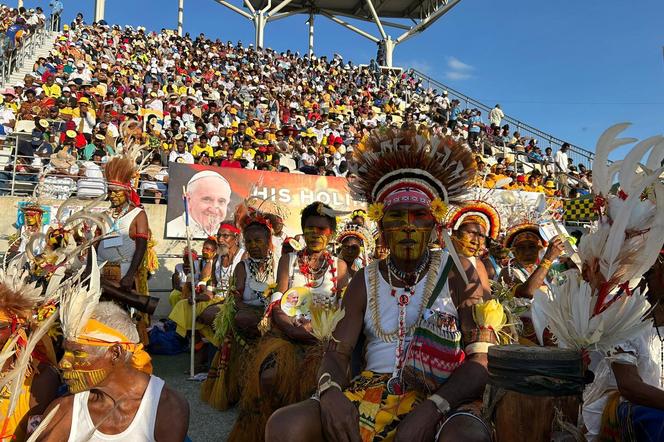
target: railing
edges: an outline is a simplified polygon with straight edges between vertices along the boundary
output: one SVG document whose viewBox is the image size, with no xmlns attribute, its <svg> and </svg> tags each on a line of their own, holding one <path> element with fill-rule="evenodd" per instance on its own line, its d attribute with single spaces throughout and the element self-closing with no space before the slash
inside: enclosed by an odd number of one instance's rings
<svg viewBox="0 0 664 442">
<path fill-rule="evenodd" d="M 30 60 L 38 48 L 43 45 L 54 25 L 52 14 L 41 27 L 36 28 L 23 38 L 18 46 L 6 49 L 0 56 L 0 83 L 5 84 L 14 72 L 22 67 L 26 60 Z M 5 35 L 0 38 L 6 38 Z"/>
<path fill-rule="evenodd" d="M 36 155 L 20 155 L 19 143 L 30 143 L 30 138 L 26 139 L 18 134 L 11 134 L 0 145 L 0 196 L 21 196 L 25 197 L 36 196 L 41 198 L 61 200 L 77 196 L 81 198 L 94 198 L 106 193 L 107 189 L 104 178 L 81 175 L 75 173 L 59 173 L 55 171 L 45 172 L 45 168 L 49 162 L 49 158 L 41 158 Z M 141 179 L 138 183 L 137 190 L 143 202 L 157 204 L 166 203 L 168 187 L 159 182 L 145 179 Z M 84 166 L 83 161 L 77 161 L 78 167 Z"/>
<path fill-rule="evenodd" d="M 491 111 L 492 107 L 478 101 L 426 75 L 419 71 L 413 69 L 414 74 L 426 83 L 426 89 L 435 88 L 441 90 L 447 90 L 449 96 L 458 99 L 461 103 L 465 103 L 467 109 L 470 105 L 481 110 L 487 115 Z M 542 148 L 551 146 L 553 148 L 560 148 L 564 141 L 529 125 L 513 117 L 505 116 L 502 121 L 509 123 L 511 131 L 517 130 L 522 135 L 530 136 L 539 140 L 548 142 L 549 146 L 541 146 Z M 578 146 L 571 144 L 567 155 L 573 159 L 575 164 L 583 164 L 588 168 L 592 167 L 592 162 L 594 157 L 594 153 Z"/>
</svg>

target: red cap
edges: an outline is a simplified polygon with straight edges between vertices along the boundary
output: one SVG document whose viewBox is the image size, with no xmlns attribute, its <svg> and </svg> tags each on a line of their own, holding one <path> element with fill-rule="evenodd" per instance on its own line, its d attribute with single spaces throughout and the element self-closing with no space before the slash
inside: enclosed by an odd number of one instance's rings
<svg viewBox="0 0 664 442">
<path fill-rule="evenodd" d="M 525 183 L 526 181 L 526 179 L 524 175 L 518 175 L 517 178 L 517 182 L 520 183 Z"/>
</svg>

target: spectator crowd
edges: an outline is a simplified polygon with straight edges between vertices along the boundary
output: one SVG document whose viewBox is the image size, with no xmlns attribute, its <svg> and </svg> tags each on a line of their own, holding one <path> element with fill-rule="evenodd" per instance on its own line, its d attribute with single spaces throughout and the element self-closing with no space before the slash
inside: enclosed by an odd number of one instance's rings
<svg viewBox="0 0 664 442">
<path fill-rule="evenodd" d="M 446 135 L 465 141 L 465 147 L 475 152 L 481 174 L 476 185 L 541 192 L 551 195 L 567 195 L 570 188 L 586 189 L 593 178 L 581 163 L 576 167 L 567 157 L 565 145 L 554 155 L 550 147 L 542 151 L 536 140 L 511 129 L 499 105 L 492 109 L 485 123 L 481 110 L 463 108 L 458 99 L 450 99 L 447 92 L 426 88 L 413 71 L 383 70 L 373 61 L 367 66 L 356 65 L 337 54 L 331 57 L 303 57 L 291 51 L 282 52 L 212 39 L 204 35 L 180 37 L 170 29 L 151 34 L 143 28 L 110 26 L 103 21 L 88 25 L 80 13 L 71 24 L 65 25 L 50 54 L 35 61 L 32 72 L 22 80 L 0 91 L 0 131 L 9 135 L 21 121 L 35 122 L 29 142 L 20 143 L 17 164 L 7 164 L 5 174 L 0 173 L 0 193 L 8 193 L 8 179 L 15 170 L 17 180 L 43 183 L 48 173 L 71 180 L 72 191 L 80 179 L 97 179 L 106 160 L 122 145 L 123 126 L 139 134 L 144 145 L 142 158 L 151 165 L 140 186 L 143 197 L 159 200 L 167 195 L 168 165 L 173 162 L 352 178 L 352 155 L 365 133 L 379 125 L 398 127 L 408 125 L 423 133 Z M 21 20 L 22 12 L 6 8 L 7 14 Z M 103 192 L 103 178 L 94 184 L 95 192 Z"/>
</svg>

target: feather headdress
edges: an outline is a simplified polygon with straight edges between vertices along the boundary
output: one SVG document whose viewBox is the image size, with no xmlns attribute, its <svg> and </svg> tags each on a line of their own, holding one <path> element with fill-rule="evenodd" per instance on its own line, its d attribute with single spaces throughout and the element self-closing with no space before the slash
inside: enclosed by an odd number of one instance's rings
<svg viewBox="0 0 664 442">
<path fill-rule="evenodd" d="M 593 191 L 595 198 L 595 210 L 599 212 L 598 220 L 591 233 L 586 236 L 578 249 L 583 269 L 583 279 L 577 271 L 568 272 L 566 281 L 553 289 L 552 299 L 536 298 L 533 304 L 533 321 L 539 336 L 547 326 L 561 344 L 573 348 L 610 349 L 621 342 L 639 335 L 652 326 L 651 321 L 642 319 L 651 307 L 638 288 L 632 292 L 635 283 L 655 262 L 664 241 L 664 185 L 659 178 L 664 170 L 661 164 L 664 159 L 664 138 L 659 136 L 649 138 L 635 145 L 621 161 L 608 165 L 609 153 L 620 146 L 636 140 L 615 138 L 629 125 L 624 123 L 610 127 L 598 140 L 593 168 Z M 613 194 L 611 190 L 617 181 L 620 190 Z M 645 165 L 639 161 L 650 151 Z"/>
<path fill-rule="evenodd" d="M 5 316 L 13 317 L 24 320 L 28 318 L 33 308 L 39 304 L 42 299 L 42 288 L 37 286 L 36 282 L 29 282 L 29 273 L 22 268 L 22 262 L 19 258 L 11 261 L 6 269 L 0 268 L 0 315 Z"/>
<path fill-rule="evenodd" d="M 473 221 L 484 226 L 488 236 L 494 240 L 498 238 L 500 232 L 501 224 L 500 216 L 497 210 L 491 205 L 483 201 L 477 200 L 472 200 L 464 203 L 449 212 L 447 226 L 453 230 L 457 230 L 462 224 Z"/>
<path fill-rule="evenodd" d="M 471 152 L 451 138 L 432 137 L 428 139 L 417 134 L 412 129 L 396 130 L 389 128 L 382 128 L 371 131 L 354 152 L 356 164 L 355 178 L 349 186 L 356 196 L 371 203 L 382 203 L 389 194 L 398 188 L 413 187 L 423 192 L 431 200 L 438 198 L 446 204 L 457 203 L 476 172 L 476 166 Z"/>
<path fill-rule="evenodd" d="M 375 241 L 371 232 L 367 228 L 360 225 L 348 222 L 342 227 L 337 234 L 335 240 L 336 243 L 341 244 L 346 237 L 355 237 L 361 240 L 363 244 L 365 257 L 369 257 L 372 256 L 375 248 Z"/>
<path fill-rule="evenodd" d="M 474 178 L 476 171 L 476 165 L 471 151 L 449 137 L 425 136 L 419 135 L 412 129 L 397 130 L 390 128 L 382 127 L 371 132 L 363 139 L 354 153 L 356 164 L 354 170 L 355 178 L 350 184 L 350 189 L 356 198 L 365 200 L 369 203 L 368 214 L 372 220 L 377 221 L 382 217 L 383 211 L 393 204 L 402 203 L 415 203 L 429 208 L 438 222 L 442 223 L 448 211 L 449 204 L 461 204 L 467 187 Z M 463 268 L 459 258 L 454 250 L 450 247 L 450 254 L 458 270 Z M 445 228 L 440 231 L 446 244 L 451 244 L 451 239 Z M 460 271 L 462 278 L 466 280 L 465 272 Z"/>
</svg>

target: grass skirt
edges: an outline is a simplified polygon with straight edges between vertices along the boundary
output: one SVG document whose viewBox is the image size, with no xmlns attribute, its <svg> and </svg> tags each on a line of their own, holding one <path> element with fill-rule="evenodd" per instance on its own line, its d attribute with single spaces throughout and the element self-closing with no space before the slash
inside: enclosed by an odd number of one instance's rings
<svg viewBox="0 0 664 442">
<path fill-rule="evenodd" d="M 185 337 L 192 327 L 192 306 L 186 298 L 176 303 L 168 317 L 177 324 L 176 331 L 180 336 Z M 215 346 L 219 346 L 219 341 L 215 339 L 214 332 L 211 326 L 203 324 L 197 322 L 195 328 L 204 337 Z M 208 307 L 223 302 L 222 298 L 217 298 L 209 301 L 199 302 L 196 303 L 196 318 Z"/>
<path fill-rule="evenodd" d="M 214 357 L 208 373 L 207 379 L 202 383 L 201 390 L 201 399 L 209 404 L 214 408 L 221 411 L 227 410 L 239 401 L 242 385 L 244 380 L 242 375 L 245 371 L 247 357 L 253 350 L 254 345 L 248 344 L 243 345 L 239 344 L 230 332 L 223 340 Z"/>
<path fill-rule="evenodd" d="M 255 442 L 264 441 L 265 426 L 270 415 L 279 408 L 307 399 L 316 391 L 317 373 L 322 357 L 322 348 L 318 345 L 307 345 L 296 343 L 273 334 L 269 334 L 262 337 L 257 345 L 253 356 L 247 365 L 246 378 L 240 401 L 239 414 L 229 437 L 228 442 Z M 265 392 L 261 391 L 260 379 L 262 370 L 273 367 L 276 369 L 273 391 Z"/>
</svg>

